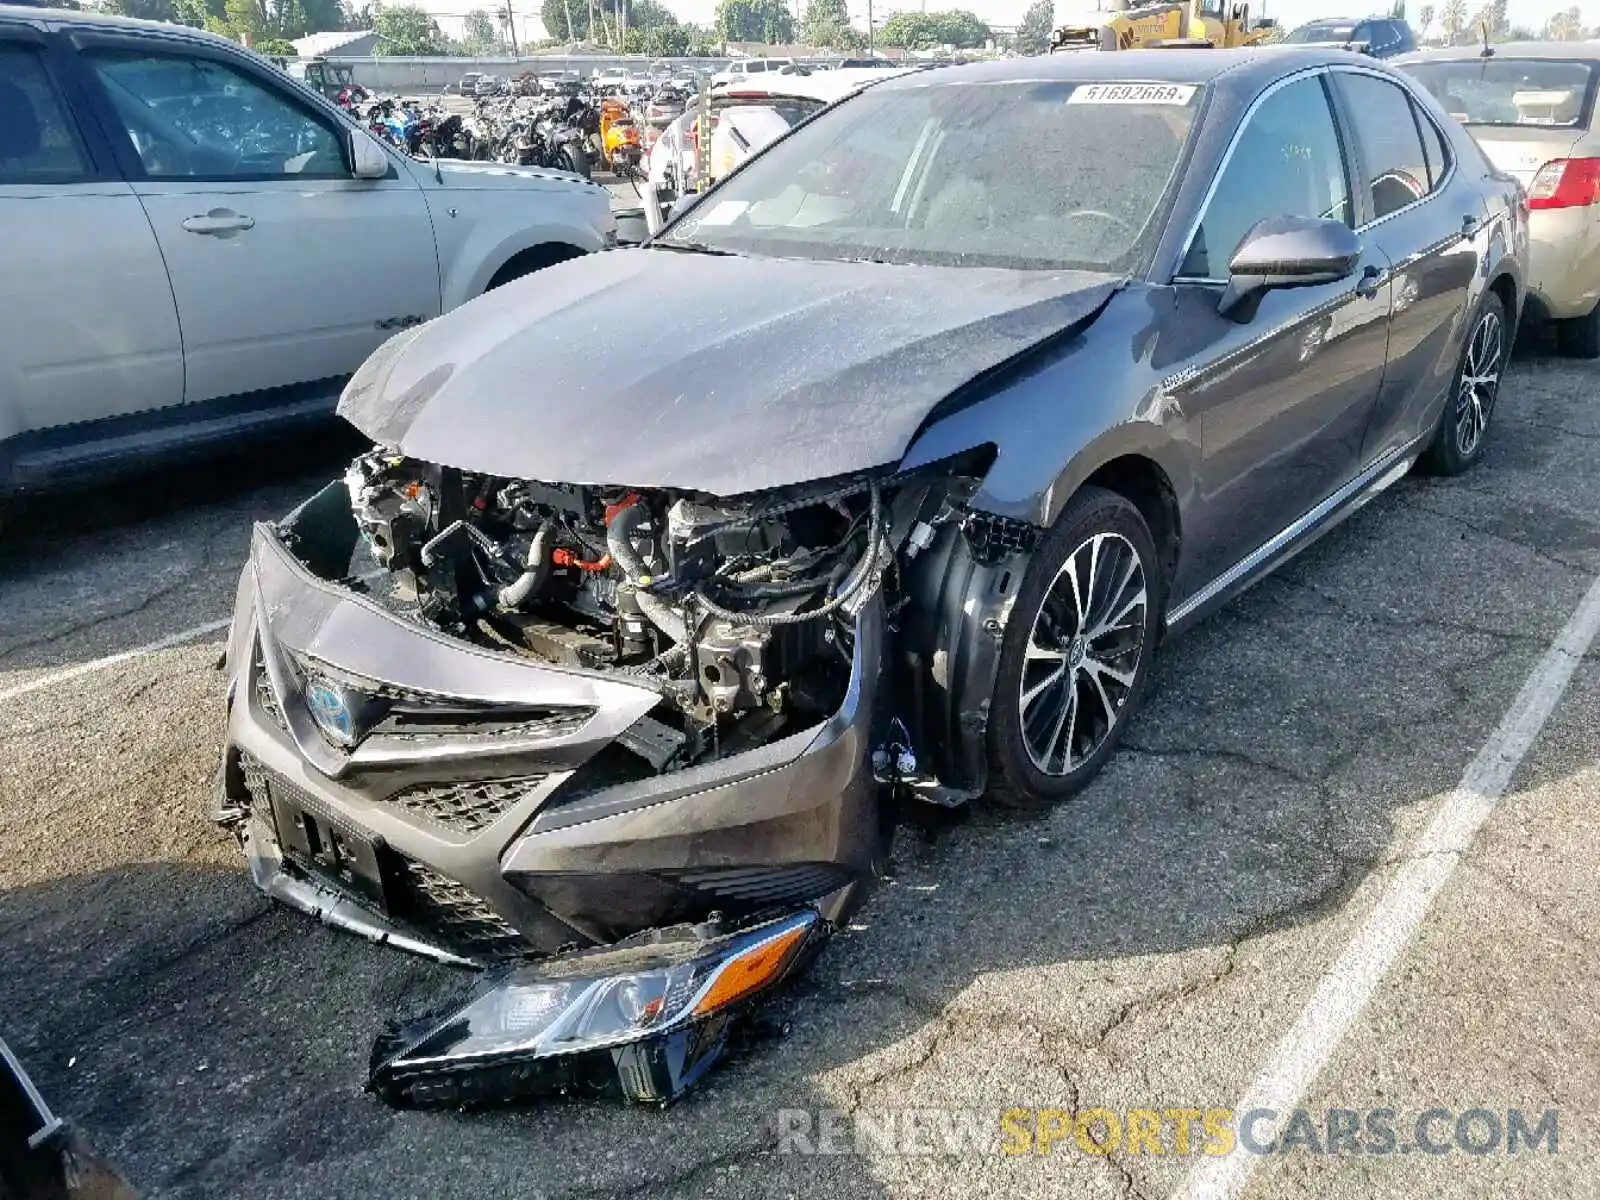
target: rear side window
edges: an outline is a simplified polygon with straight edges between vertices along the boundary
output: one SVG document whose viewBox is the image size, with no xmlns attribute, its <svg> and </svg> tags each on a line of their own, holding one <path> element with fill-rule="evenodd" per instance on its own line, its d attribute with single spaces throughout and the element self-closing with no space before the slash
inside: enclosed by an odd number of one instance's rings
<svg viewBox="0 0 1600 1200">
<path fill-rule="evenodd" d="M 1373 220 L 1386 216 L 1426 196 L 1431 188 L 1428 162 L 1408 95 L 1399 85 L 1371 75 L 1342 72 L 1338 76 L 1340 89 L 1344 92 L 1361 151 L 1364 177 L 1357 183 L 1370 196 Z"/>
<path fill-rule="evenodd" d="M 91 174 L 89 161 L 64 100 L 48 74 L 40 52 L 28 46 L 0 44 L 0 184 L 61 184 L 85 181 Z"/>
<path fill-rule="evenodd" d="M 1434 189 L 1439 187 L 1452 162 L 1449 148 L 1442 134 L 1431 118 L 1426 115 L 1419 106 L 1413 104 L 1414 115 L 1420 130 L 1430 178 L 1430 187 Z"/>
</svg>

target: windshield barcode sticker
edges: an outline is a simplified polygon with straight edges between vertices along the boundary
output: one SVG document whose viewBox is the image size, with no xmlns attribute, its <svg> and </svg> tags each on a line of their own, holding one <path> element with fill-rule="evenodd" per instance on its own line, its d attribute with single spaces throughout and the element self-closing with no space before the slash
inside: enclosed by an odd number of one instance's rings
<svg viewBox="0 0 1600 1200">
<path fill-rule="evenodd" d="M 1185 106 L 1189 103 L 1197 89 L 1197 85 L 1167 84 L 1095 84 L 1080 86 L 1067 98 L 1067 104 L 1151 104 Z"/>
</svg>

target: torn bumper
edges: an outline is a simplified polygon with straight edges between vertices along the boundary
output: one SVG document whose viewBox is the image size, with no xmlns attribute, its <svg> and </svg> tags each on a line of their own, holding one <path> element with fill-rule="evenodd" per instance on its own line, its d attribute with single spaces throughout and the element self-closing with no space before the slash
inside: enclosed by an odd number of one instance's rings
<svg viewBox="0 0 1600 1200">
<path fill-rule="evenodd" d="M 858 902 L 876 861 L 882 834 L 869 755 L 885 633 L 882 600 L 875 595 L 856 613 L 851 682 L 844 705 L 825 722 L 749 751 L 692 768 L 609 786 L 588 765 L 660 701 L 657 692 L 623 675 L 550 666 L 448 637 L 399 616 L 349 582 L 359 542 L 342 488 L 333 484 L 277 527 L 258 525 L 239 589 L 228 657 L 229 717 L 216 816 L 241 832 L 255 880 L 269 895 L 346 929 L 448 962 L 482 965 L 613 943 L 644 930 L 719 920 L 733 924 L 804 907 L 836 921 Z M 349 746 L 329 737 L 314 708 L 327 681 L 446 713 L 450 719 L 404 730 L 375 727 Z"/>
</svg>

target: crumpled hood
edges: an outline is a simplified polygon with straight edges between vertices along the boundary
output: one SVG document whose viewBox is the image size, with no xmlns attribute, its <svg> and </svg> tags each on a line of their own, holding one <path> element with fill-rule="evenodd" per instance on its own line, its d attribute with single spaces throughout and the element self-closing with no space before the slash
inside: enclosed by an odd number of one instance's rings
<svg viewBox="0 0 1600 1200">
<path fill-rule="evenodd" d="M 490 474 L 554 482 L 666 487 L 732 495 L 838 475 L 898 461 L 929 411 L 962 384 L 1096 313 L 1122 281 L 1090 273 L 932 267 L 719 257 L 642 248 L 588 256 L 523 278 L 388 342 L 355 374 L 340 403 L 339 413 L 375 441 L 418 459 Z"/>
</svg>

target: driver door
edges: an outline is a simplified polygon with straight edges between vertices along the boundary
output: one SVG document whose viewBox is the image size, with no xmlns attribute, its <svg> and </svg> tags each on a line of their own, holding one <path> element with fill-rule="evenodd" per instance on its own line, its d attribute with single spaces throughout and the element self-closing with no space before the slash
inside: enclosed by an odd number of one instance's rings
<svg viewBox="0 0 1600 1200">
<path fill-rule="evenodd" d="M 97 36 L 79 46 L 104 122 L 155 233 L 171 279 L 183 342 L 188 404 L 290 388 L 284 399 L 336 393 L 341 384 L 393 330 L 440 312 L 440 285 L 431 219 L 419 186 L 399 168 L 382 180 L 355 180 L 347 161 L 349 128 L 242 59 L 193 44 Z"/>
</svg>

